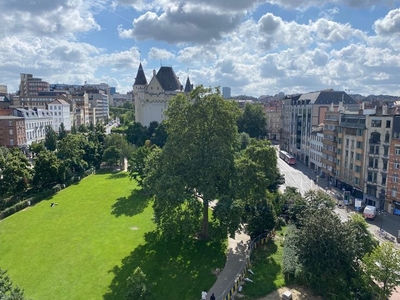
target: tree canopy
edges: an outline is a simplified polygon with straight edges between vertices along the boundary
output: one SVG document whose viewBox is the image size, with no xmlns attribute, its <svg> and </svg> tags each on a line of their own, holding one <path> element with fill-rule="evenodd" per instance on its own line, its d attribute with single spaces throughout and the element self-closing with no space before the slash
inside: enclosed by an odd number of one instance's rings
<svg viewBox="0 0 400 300">
<path fill-rule="evenodd" d="M 241 114 L 237 121 L 239 132 L 245 132 L 249 134 L 253 138 L 260 138 L 265 137 L 267 133 L 266 130 L 266 123 L 267 119 L 266 114 L 264 107 L 260 104 L 254 104 L 246 103 L 244 110 Z"/>
<path fill-rule="evenodd" d="M 234 163 L 235 145 L 237 137 L 237 129 L 236 122 L 238 114 L 238 109 L 236 105 L 230 102 L 224 101 L 219 93 L 202 87 L 198 87 L 187 96 L 182 94 L 178 95 L 172 99 L 166 112 L 167 117 L 166 126 L 168 134 L 167 142 L 158 156 L 152 156 L 158 163 L 151 163 L 156 168 L 149 170 L 145 182 L 145 186 L 151 189 L 155 196 L 155 212 L 158 225 L 164 224 L 162 218 L 167 216 L 161 212 L 168 210 L 175 216 L 178 210 L 180 214 L 190 208 L 197 212 L 197 204 L 201 199 L 203 207 L 202 215 L 201 238 L 209 238 L 209 202 L 220 197 L 229 185 L 230 179 L 234 169 Z"/>
</svg>

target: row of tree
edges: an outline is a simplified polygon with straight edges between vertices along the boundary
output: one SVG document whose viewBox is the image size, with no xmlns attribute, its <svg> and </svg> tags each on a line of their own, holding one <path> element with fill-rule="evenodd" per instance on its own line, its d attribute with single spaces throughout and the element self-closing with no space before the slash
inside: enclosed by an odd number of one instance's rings
<svg viewBox="0 0 400 300">
<path fill-rule="evenodd" d="M 64 134 L 61 130 L 58 134 L 50 127 L 46 127 L 46 135 L 44 143 L 35 143 L 31 145 L 30 150 L 33 156 L 33 163 L 31 163 L 27 157 L 20 149 L 16 148 L 9 149 L 2 147 L 0 149 L 0 168 L 1 172 L 0 183 L 0 195 L 14 195 L 22 192 L 31 187 L 38 189 L 51 187 L 56 184 L 69 182 L 73 177 L 81 177 L 85 171 L 90 168 L 99 168 L 102 162 L 109 164 L 118 164 L 122 158 L 130 156 L 133 151 L 133 146 L 129 144 L 123 136 L 119 135 L 112 135 L 106 136 L 103 125 L 99 124 L 91 127 L 85 132 L 79 132 L 75 134 Z"/>
<path fill-rule="evenodd" d="M 338 216 L 332 212 L 333 202 L 323 192 L 308 191 L 303 198 L 295 188 L 288 188 L 282 197 L 286 205 L 286 212 L 292 222 L 287 231 L 284 244 L 283 261 L 283 271 L 289 277 L 294 277 L 300 282 L 309 286 L 318 294 L 330 299 L 372 299 L 376 296 L 380 299 L 387 299 L 396 287 L 400 279 L 400 253 L 393 248 L 393 244 L 388 243 L 379 246 L 376 240 L 367 229 L 368 225 L 361 215 L 355 214 L 348 222 L 342 222 Z"/>
</svg>

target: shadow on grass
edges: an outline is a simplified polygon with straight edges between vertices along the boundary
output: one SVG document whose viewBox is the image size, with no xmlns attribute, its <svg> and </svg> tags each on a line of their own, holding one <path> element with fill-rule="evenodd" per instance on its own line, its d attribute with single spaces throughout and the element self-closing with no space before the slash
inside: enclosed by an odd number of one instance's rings
<svg viewBox="0 0 400 300">
<path fill-rule="evenodd" d="M 129 197 L 123 197 L 117 198 L 115 203 L 111 207 L 112 211 L 110 212 L 117 217 L 124 215 L 127 216 L 133 216 L 142 213 L 149 204 L 150 199 L 142 190 L 134 189 Z"/>
<path fill-rule="evenodd" d="M 123 172 L 119 171 L 119 172 L 110 173 L 110 176 L 107 177 L 107 179 L 118 179 L 128 177 L 128 173 L 127 172 Z"/>
<path fill-rule="evenodd" d="M 111 271 L 114 275 L 108 291 L 103 297 L 104 300 L 112 300 L 123 299 L 126 292 L 126 278 L 131 275 L 136 268 L 140 267 L 145 274 L 149 284 L 152 284 L 151 289 L 154 295 L 154 299 L 172 300 L 181 299 L 190 300 L 192 299 L 197 300 L 202 290 L 206 290 L 214 284 L 216 277 L 211 274 L 211 270 L 224 265 L 226 257 L 225 252 L 226 248 L 224 242 L 220 242 L 192 241 L 184 243 L 182 239 L 174 241 L 170 240 L 166 241 L 159 239 L 155 232 L 150 232 L 145 235 L 146 244 L 138 246 L 131 254 L 123 259 L 120 266 L 115 266 Z"/>
</svg>

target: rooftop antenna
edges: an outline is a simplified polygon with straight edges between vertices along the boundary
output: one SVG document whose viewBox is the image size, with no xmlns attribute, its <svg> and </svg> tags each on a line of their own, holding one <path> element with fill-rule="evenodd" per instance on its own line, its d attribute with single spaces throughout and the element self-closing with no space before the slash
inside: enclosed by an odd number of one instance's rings
<svg viewBox="0 0 400 300">
<path fill-rule="evenodd" d="M 141 52 L 142 51 L 138 50 L 139 54 L 139 59 L 141 64 Z"/>
<path fill-rule="evenodd" d="M 162 59 L 160 59 L 160 67 L 162 67 Z"/>
</svg>

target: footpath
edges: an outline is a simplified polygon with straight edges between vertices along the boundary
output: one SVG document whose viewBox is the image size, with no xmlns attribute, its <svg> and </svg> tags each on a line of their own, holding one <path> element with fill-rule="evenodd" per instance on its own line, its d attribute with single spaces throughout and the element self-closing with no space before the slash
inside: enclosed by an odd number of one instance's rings
<svg viewBox="0 0 400 300">
<path fill-rule="evenodd" d="M 207 299 L 211 299 L 210 298 L 213 292 L 214 293 L 216 300 L 220 300 L 224 299 L 225 294 L 229 291 L 241 270 L 245 266 L 246 262 L 248 246 L 250 242 L 250 236 L 243 231 L 237 231 L 234 238 L 228 238 L 228 250 L 226 263 L 224 267 L 217 276 L 217 280 L 211 288 L 207 293 Z M 213 208 L 216 204 L 213 200 L 210 204 L 210 207 Z M 200 295 L 201 291 L 199 291 L 199 299 L 201 298 Z"/>
</svg>

